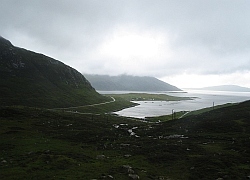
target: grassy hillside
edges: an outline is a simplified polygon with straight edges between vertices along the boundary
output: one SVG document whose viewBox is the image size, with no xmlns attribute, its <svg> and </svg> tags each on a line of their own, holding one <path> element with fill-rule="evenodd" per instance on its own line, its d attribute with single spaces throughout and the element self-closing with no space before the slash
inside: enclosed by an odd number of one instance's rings
<svg viewBox="0 0 250 180">
<path fill-rule="evenodd" d="M 33 52 L 13 46 L 10 42 L 0 36 L 0 101 L 2 106 L 11 105 L 20 105 L 51 108 L 56 107 L 64 107 L 81 105 L 108 101 L 109 99 L 103 96 L 99 95 L 86 79 L 84 76 L 74 69 L 66 65 L 61 62 L 41 54 Z"/>
<path fill-rule="evenodd" d="M 190 97 L 182 97 L 172 96 L 164 94 L 157 94 L 139 93 L 128 93 L 126 94 L 109 94 L 109 96 L 111 96 L 115 98 L 119 97 L 124 99 L 128 101 L 173 101 L 190 100 L 194 98 Z"/>
<path fill-rule="evenodd" d="M 250 171 L 250 101 L 220 108 L 179 119 L 162 123 L 143 123 L 135 119 L 106 115 L 76 114 L 43 110 L 31 108 L 0 108 L 0 159 L 0 179 L 114 179 L 129 180 L 133 176 L 145 180 L 166 179 L 177 180 L 216 179 L 220 178 L 227 179 L 246 179 Z"/>
</svg>

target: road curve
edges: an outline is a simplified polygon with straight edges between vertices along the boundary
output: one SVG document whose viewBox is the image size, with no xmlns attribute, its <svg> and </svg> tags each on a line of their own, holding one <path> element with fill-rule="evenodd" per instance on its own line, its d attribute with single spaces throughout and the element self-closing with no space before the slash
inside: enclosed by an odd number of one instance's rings
<svg viewBox="0 0 250 180">
<path fill-rule="evenodd" d="M 113 101 L 108 101 L 106 102 L 93 104 L 89 105 L 78 106 L 63 108 L 54 108 L 48 110 L 64 110 L 73 108 L 88 107 L 96 106 L 106 104 L 111 103 L 116 101 L 115 98 L 110 96 L 112 100 Z"/>
</svg>

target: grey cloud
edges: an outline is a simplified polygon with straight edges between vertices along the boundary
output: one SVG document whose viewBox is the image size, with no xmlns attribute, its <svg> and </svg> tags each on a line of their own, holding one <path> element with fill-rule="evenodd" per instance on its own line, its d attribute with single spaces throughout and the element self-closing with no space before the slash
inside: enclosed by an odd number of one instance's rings
<svg viewBox="0 0 250 180">
<path fill-rule="evenodd" d="M 250 71 L 249 57 L 250 41 L 250 23 L 248 22 L 250 17 L 250 1 L 246 0 L 206 0 L 202 1 L 198 0 L 158 0 L 154 1 L 150 0 L 72 0 L 39 0 L 35 1 L 31 0 L 20 1 L 16 0 L 2 0 L 0 8 L 0 23 L 1 25 L 0 34 L 19 45 L 32 50 L 37 50 L 43 53 L 61 60 L 83 72 L 90 73 L 92 72 L 102 74 L 114 74 L 125 73 L 139 75 L 163 76 L 185 72 L 191 72 L 199 74 L 209 74 L 230 73 L 236 71 Z M 147 63 L 142 63 L 136 67 L 132 67 L 121 60 L 110 57 L 101 57 L 98 53 L 99 46 L 111 40 L 114 33 L 121 26 L 130 28 L 131 31 L 135 30 L 142 33 L 150 32 L 166 34 L 168 38 L 168 42 L 171 50 L 174 55 L 170 57 L 157 60 L 153 59 L 146 59 L 145 62 L 154 62 L 157 64 Z M 133 60 L 135 61 L 142 62 L 142 60 Z"/>
</svg>

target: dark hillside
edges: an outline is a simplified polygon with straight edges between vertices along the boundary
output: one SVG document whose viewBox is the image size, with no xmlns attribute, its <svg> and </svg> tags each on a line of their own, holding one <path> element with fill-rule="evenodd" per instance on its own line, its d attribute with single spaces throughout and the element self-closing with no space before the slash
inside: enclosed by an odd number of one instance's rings
<svg viewBox="0 0 250 180">
<path fill-rule="evenodd" d="M 177 120 L 172 123 L 173 127 L 179 128 L 177 127 L 182 126 L 182 130 L 188 130 L 189 133 L 240 133 L 249 132 L 250 134 L 250 101 L 246 101 L 241 103 L 230 106 L 220 108 L 210 111 L 197 115 L 191 115 L 181 119 Z"/>
<path fill-rule="evenodd" d="M 86 77 L 88 79 L 95 89 L 103 91 L 182 91 L 182 90 L 174 86 L 153 77 L 146 77 L 148 76 L 142 77 L 138 76 L 122 75 L 118 76 L 98 75 L 91 75 L 87 74 Z"/>
<path fill-rule="evenodd" d="M 93 103 L 102 102 L 106 100 L 103 96 L 99 95 L 81 73 L 57 60 L 51 58 L 44 55 L 13 46 L 9 41 L 1 37 L 0 38 L 0 97 L 1 105 L 20 105 L 42 107 L 64 107 L 81 105 Z"/>
<path fill-rule="evenodd" d="M 181 119 L 166 122 L 164 125 L 156 127 L 153 131 L 156 136 L 167 137 L 176 140 L 172 150 L 167 148 L 171 146 L 168 141 L 168 145 L 165 150 L 156 150 L 157 146 L 148 147 L 147 152 L 154 151 L 154 155 L 149 158 L 152 162 L 156 160 L 160 163 L 165 164 L 166 162 L 170 162 L 169 167 L 173 166 L 173 164 L 180 165 L 184 168 L 188 175 L 188 176 L 182 179 L 215 179 L 219 178 L 226 179 L 246 179 L 250 169 L 249 163 L 250 161 L 250 143 L 249 139 L 250 135 L 250 101 L 246 101 L 241 103 L 207 112 L 197 115 L 191 115 Z M 169 134 L 171 136 L 165 136 Z"/>
</svg>

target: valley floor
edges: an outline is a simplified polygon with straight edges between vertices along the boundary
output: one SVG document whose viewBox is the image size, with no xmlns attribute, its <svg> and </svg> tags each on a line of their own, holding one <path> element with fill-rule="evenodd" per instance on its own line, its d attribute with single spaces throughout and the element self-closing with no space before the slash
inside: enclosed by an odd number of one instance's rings
<svg viewBox="0 0 250 180">
<path fill-rule="evenodd" d="M 58 111 L 50 111 L 43 109 L 19 107 L 0 107 L 0 132 L 1 136 L 0 143 L 0 179 L 122 179 L 159 179 L 219 179 L 244 179 L 250 176 L 250 102 L 224 107 L 210 111 L 162 123 L 147 123 L 107 114 L 98 115 L 76 114 Z"/>
</svg>

